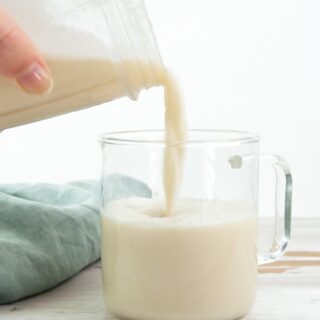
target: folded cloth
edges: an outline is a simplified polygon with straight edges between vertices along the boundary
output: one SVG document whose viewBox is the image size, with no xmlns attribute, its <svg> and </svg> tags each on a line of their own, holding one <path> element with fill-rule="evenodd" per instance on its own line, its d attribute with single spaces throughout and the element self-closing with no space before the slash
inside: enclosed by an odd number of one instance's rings
<svg viewBox="0 0 320 320">
<path fill-rule="evenodd" d="M 0 304 L 6 304 L 48 290 L 67 279 L 100 257 L 100 246 L 99 183 L 92 181 L 70 183 L 65 185 L 41 184 L 30 184 L 0 185 Z M 104 185 L 104 198 L 110 201 L 117 198 L 133 196 L 150 197 L 151 193 L 149 188 L 143 183 L 131 178 L 117 175 L 110 175 L 105 178 Z"/>
</svg>

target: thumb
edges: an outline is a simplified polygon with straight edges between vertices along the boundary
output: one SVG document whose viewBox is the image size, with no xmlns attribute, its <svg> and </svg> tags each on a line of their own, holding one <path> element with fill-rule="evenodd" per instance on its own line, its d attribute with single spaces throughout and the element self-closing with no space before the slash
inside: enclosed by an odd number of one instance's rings
<svg viewBox="0 0 320 320">
<path fill-rule="evenodd" d="M 6 77 L 15 80 L 26 92 L 37 94 L 42 94 L 51 90 L 52 82 L 48 67 L 44 59 L 28 36 L 2 8 L 0 8 L 0 73 Z"/>
</svg>

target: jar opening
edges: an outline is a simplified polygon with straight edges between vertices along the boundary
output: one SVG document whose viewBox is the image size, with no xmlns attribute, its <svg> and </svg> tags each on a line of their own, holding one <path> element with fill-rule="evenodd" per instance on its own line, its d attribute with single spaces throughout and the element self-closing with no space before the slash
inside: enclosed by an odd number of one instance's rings
<svg viewBox="0 0 320 320">
<path fill-rule="evenodd" d="M 140 91 L 161 84 L 161 80 L 165 69 L 162 60 L 148 15 L 143 1 L 139 0 L 133 1 L 123 0 L 125 1 L 109 0 L 107 9 L 105 13 L 114 44 L 115 52 L 115 60 L 120 64 L 119 76 L 122 81 L 124 90 L 129 98 L 136 100 Z"/>
</svg>

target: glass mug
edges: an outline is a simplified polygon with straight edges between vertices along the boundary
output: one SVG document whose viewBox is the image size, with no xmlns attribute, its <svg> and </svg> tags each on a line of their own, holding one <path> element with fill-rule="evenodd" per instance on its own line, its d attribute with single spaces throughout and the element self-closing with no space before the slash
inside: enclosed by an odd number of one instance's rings
<svg viewBox="0 0 320 320">
<path fill-rule="evenodd" d="M 176 147 L 184 147 L 186 154 L 183 180 L 176 208 L 177 212 L 167 218 L 156 213 L 164 207 L 162 179 L 163 154 L 166 147 L 163 131 L 149 131 L 121 132 L 102 135 L 100 140 L 103 152 L 103 167 L 102 186 L 103 208 L 101 214 L 102 248 L 102 264 L 104 295 L 108 310 L 120 318 L 142 320 L 226 320 L 237 319 L 247 314 L 255 301 L 257 265 L 273 261 L 284 253 L 290 237 L 292 180 L 288 164 L 280 156 L 259 154 L 259 138 L 255 134 L 234 131 L 190 130 L 188 141 Z M 276 230 L 271 251 L 257 254 L 258 182 L 260 161 L 268 162 L 275 170 L 277 175 L 276 188 L 278 194 L 280 181 L 285 181 L 284 205 L 281 211 L 276 207 Z"/>
</svg>

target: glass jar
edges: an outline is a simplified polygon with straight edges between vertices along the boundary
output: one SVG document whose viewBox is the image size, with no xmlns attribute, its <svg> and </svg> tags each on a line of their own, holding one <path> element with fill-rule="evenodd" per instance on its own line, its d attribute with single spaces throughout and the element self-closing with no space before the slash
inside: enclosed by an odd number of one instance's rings
<svg viewBox="0 0 320 320">
<path fill-rule="evenodd" d="M 17 0 L 0 0 L 0 6 L 4 7 L 32 38 L 40 50 L 45 56 L 51 71 L 54 82 L 54 89 L 49 93 L 42 96 L 31 95 L 24 92 L 16 85 L 9 82 L 5 79 L 0 79 L 0 130 L 28 123 L 103 103 L 125 96 L 136 100 L 140 91 L 159 84 L 164 70 L 150 22 L 142 0 L 108 0 L 104 1 L 96 0 L 33 0 L 23 1 Z"/>
</svg>

